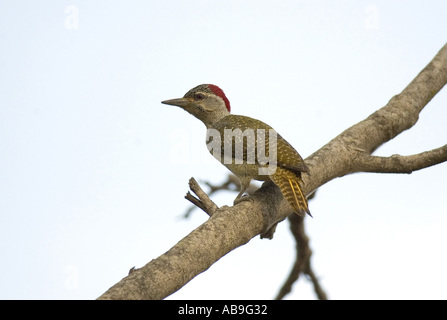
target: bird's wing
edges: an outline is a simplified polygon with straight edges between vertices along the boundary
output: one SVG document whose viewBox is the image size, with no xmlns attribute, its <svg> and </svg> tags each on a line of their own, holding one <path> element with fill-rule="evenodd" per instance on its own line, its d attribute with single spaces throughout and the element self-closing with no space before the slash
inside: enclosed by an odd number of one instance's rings
<svg viewBox="0 0 447 320">
<path fill-rule="evenodd" d="M 229 115 L 216 123 L 212 129 L 208 129 L 208 131 L 213 130 L 220 135 L 220 156 L 223 157 L 226 149 L 225 140 L 232 141 L 231 149 L 231 157 L 235 160 L 247 161 L 249 159 L 255 159 L 257 164 L 261 160 L 257 156 L 262 155 L 271 160 L 273 156 L 270 152 L 276 152 L 276 165 L 294 172 L 298 175 L 302 172 L 308 172 L 308 168 L 299 154 L 288 142 L 269 125 L 259 120 L 244 116 L 236 115 Z M 232 134 L 231 139 L 225 139 L 226 134 Z M 242 148 L 238 151 L 234 146 L 239 144 Z M 275 143 L 272 135 L 276 135 L 276 145 Z M 257 140 L 257 150 L 255 146 Z M 224 129 L 231 129 L 226 131 Z"/>
</svg>

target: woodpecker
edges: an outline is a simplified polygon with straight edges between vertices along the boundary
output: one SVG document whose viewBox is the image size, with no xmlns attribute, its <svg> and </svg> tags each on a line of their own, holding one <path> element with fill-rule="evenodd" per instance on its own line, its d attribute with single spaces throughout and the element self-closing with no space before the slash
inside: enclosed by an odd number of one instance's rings
<svg viewBox="0 0 447 320">
<path fill-rule="evenodd" d="M 269 125 L 259 120 L 244 116 L 231 114 L 230 102 L 222 90 L 218 86 L 210 84 L 202 84 L 190 90 L 181 98 L 162 101 L 163 104 L 171 105 L 180 107 L 202 121 L 207 128 L 207 149 L 240 180 L 240 192 L 234 202 L 235 204 L 249 198 L 242 196 L 248 187 L 252 179 L 263 181 L 271 180 L 274 184 L 278 186 L 287 201 L 298 215 L 310 214 L 306 197 L 302 191 L 302 183 L 301 174 L 310 172 L 304 161 L 297 151 Z"/>
</svg>

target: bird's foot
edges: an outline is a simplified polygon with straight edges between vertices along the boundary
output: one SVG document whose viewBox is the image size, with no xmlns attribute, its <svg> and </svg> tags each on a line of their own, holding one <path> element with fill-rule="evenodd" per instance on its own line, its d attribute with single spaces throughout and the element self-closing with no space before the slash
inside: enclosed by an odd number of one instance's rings
<svg viewBox="0 0 447 320">
<path fill-rule="evenodd" d="M 233 205 L 236 205 L 242 202 L 247 201 L 254 202 L 254 200 L 251 196 L 247 195 L 242 195 L 244 196 L 238 197 L 234 200 Z"/>
</svg>

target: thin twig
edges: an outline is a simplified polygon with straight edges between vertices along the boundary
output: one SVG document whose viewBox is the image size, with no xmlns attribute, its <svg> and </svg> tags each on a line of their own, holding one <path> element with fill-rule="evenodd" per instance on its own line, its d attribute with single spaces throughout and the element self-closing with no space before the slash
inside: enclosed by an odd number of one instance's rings
<svg viewBox="0 0 447 320">
<path fill-rule="evenodd" d="M 186 195 L 185 198 L 201 209 L 205 212 L 210 216 L 211 216 L 217 211 L 218 207 L 208 196 L 201 188 L 197 182 L 193 177 L 189 181 L 189 186 L 192 192 L 197 195 L 198 198 L 194 197 L 189 191 Z"/>
<path fill-rule="evenodd" d="M 290 224 L 290 229 L 296 241 L 296 260 L 292 269 L 287 279 L 281 288 L 275 299 L 279 300 L 284 298 L 287 294 L 291 292 L 293 284 L 298 280 L 301 274 L 307 275 L 313 283 L 315 292 L 316 292 L 318 299 L 326 300 L 327 296 L 314 273 L 311 266 L 310 260 L 312 253 L 309 244 L 309 239 L 305 231 L 304 218 L 293 214 L 288 217 Z"/>
<path fill-rule="evenodd" d="M 309 278 L 313 284 L 315 293 L 316 294 L 318 299 L 321 300 L 327 300 L 328 298 L 326 293 L 322 288 L 319 282 L 319 280 L 316 276 L 311 266 L 311 263 L 309 258 L 307 269 L 306 267 L 305 273 Z"/>
<path fill-rule="evenodd" d="M 229 174 L 226 180 L 222 183 L 217 185 L 207 181 L 200 181 L 204 184 L 209 187 L 209 191 L 207 193 L 208 197 L 211 197 L 215 193 L 219 191 L 228 191 L 237 192 L 239 187 L 239 180 L 234 174 Z M 194 204 L 187 209 L 183 215 L 184 218 L 188 218 L 191 213 L 196 207 L 200 208 L 206 212 L 199 204 L 200 200 L 195 198 L 192 194 L 188 194 L 184 197 Z M 253 194 L 257 187 L 252 183 L 246 191 L 247 194 Z"/>
<path fill-rule="evenodd" d="M 414 171 L 422 169 L 447 161 L 447 145 L 417 154 L 413 155 L 405 156 L 398 155 L 396 154 L 389 157 L 374 156 L 366 154 L 363 156 L 357 158 L 359 170 L 365 172 L 388 173 L 411 173 Z"/>
</svg>

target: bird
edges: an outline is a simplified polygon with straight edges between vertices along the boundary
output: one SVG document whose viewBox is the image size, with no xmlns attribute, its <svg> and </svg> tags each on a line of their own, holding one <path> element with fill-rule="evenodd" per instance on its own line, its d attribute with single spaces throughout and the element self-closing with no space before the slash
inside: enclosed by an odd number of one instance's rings
<svg viewBox="0 0 447 320">
<path fill-rule="evenodd" d="M 210 153 L 232 172 L 240 181 L 240 191 L 235 200 L 234 204 L 251 199 L 243 194 L 250 185 L 251 180 L 272 181 L 280 190 L 282 194 L 296 214 L 303 217 L 306 213 L 311 216 L 307 200 L 302 190 L 302 173 L 309 174 L 309 170 L 303 159 L 290 143 L 289 143 L 269 125 L 259 120 L 246 116 L 232 114 L 229 100 L 221 88 L 212 84 L 201 84 L 191 89 L 181 98 L 165 100 L 160 103 L 180 107 L 204 123 L 207 129 L 206 143 Z"/>
</svg>

